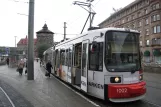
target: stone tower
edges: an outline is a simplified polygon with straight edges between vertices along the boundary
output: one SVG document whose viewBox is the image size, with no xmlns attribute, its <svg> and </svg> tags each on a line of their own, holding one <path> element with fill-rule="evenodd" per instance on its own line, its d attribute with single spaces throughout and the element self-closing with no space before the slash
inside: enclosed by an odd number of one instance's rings
<svg viewBox="0 0 161 107">
<path fill-rule="evenodd" d="M 46 22 L 42 28 L 42 30 L 41 30 L 37 32 L 36 31 L 37 39 L 37 46 L 41 45 L 42 44 L 46 44 L 50 46 L 50 47 L 53 46 L 53 39 L 54 33 L 48 29 Z"/>
</svg>

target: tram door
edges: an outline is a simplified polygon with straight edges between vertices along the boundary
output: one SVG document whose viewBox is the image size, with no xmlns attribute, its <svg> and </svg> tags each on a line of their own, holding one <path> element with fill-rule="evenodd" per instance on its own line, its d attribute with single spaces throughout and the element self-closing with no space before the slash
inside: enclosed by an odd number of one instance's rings
<svg viewBox="0 0 161 107">
<path fill-rule="evenodd" d="M 71 83 L 71 79 L 72 65 L 72 58 L 73 48 L 74 47 L 70 46 L 67 53 L 68 57 L 68 63 L 67 64 L 68 66 L 67 79 L 68 82 Z"/>
<path fill-rule="evenodd" d="M 88 85 L 87 87 L 88 82 L 87 84 L 88 70 L 88 65 L 87 67 L 88 63 L 88 54 L 89 40 L 86 40 L 82 42 L 82 55 L 81 59 L 82 57 L 81 62 L 81 89 L 86 92 L 87 92 L 87 89 Z"/>
</svg>

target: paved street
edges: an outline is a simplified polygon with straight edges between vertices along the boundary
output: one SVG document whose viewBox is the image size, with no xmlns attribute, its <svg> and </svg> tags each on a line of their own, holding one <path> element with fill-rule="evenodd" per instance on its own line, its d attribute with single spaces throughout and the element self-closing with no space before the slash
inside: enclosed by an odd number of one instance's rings
<svg viewBox="0 0 161 107">
<path fill-rule="evenodd" d="M 0 87 L 2 87 L 15 105 L 15 107 L 33 107 L 31 106 L 38 107 L 94 107 L 94 105 L 84 99 L 66 87 L 58 81 L 55 77 L 49 78 L 45 77 L 44 74 L 45 73 L 44 69 L 39 67 L 39 63 L 35 62 L 35 71 L 34 76 L 35 74 L 35 80 L 33 81 L 28 81 L 27 79 L 27 75 L 23 74 L 22 76 L 19 76 L 18 72 L 16 72 L 16 68 L 9 68 L 6 66 L 0 66 Z M 161 74 L 148 73 L 144 73 L 144 78 L 147 82 L 147 94 L 144 100 L 134 102 L 117 104 L 110 103 L 108 104 L 104 104 L 103 101 L 94 98 L 88 97 L 91 100 L 102 107 L 152 107 L 156 107 L 161 106 L 161 78 Z M 12 107 L 9 102 L 9 101 L 2 91 L 0 89 L 0 107 Z M 5 105 L 8 104 L 8 106 Z"/>
<path fill-rule="evenodd" d="M 6 66 L 0 66 L 0 80 L 3 80 L 5 83 L 10 85 L 29 101 L 35 107 L 94 107 L 94 105 L 93 105 L 66 87 L 58 81 L 55 77 L 49 78 L 45 77 L 44 74 L 46 72 L 42 71 L 45 69 L 39 67 L 39 63 L 35 62 L 35 79 L 34 81 L 30 81 L 26 80 L 27 77 L 24 73 L 21 77 L 16 70 L 17 69 L 9 68 Z M 26 107 L 30 107 L 32 106 L 28 106 Z"/>
</svg>

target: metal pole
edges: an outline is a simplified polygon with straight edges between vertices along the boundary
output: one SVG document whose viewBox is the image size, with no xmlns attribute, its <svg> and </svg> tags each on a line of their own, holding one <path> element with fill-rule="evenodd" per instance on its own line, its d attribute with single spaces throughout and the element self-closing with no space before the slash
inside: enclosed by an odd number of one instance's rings
<svg viewBox="0 0 161 107">
<path fill-rule="evenodd" d="M 82 30 L 81 33 L 81 35 L 86 25 L 91 13 L 89 13 L 89 14 L 84 25 Z"/>
<path fill-rule="evenodd" d="M 91 1 L 89 6 L 90 18 L 90 24 L 89 28 L 91 28 L 92 24 L 91 21 L 92 23 L 91 14 Z"/>
<path fill-rule="evenodd" d="M 64 41 L 66 38 L 66 30 L 67 26 L 66 28 L 66 22 L 64 22 Z"/>
<path fill-rule="evenodd" d="M 28 80 L 34 80 L 34 51 L 33 53 L 34 49 L 33 39 L 34 37 L 34 0 L 29 0 L 29 10 L 28 25 L 28 55 L 27 66 L 28 64 L 27 68 L 28 66 L 27 70 L 28 68 L 28 74 L 27 72 L 28 76 L 27 74 Z"/>
<path fill-rule="evenodd" d="M 18 36 L 14 36 L 15 38 L 15 48 L 16 46 L 16 37 Z"/>
</svg>

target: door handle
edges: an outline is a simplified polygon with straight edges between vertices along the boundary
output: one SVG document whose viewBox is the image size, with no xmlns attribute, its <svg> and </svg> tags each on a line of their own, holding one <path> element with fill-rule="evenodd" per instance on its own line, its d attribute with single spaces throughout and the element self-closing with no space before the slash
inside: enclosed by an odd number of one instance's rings
<svg viewBox="0 0 161 107">
<path fill-rule="evenodd" d="M 93 79 L 94 81 L 94 76 L 95 72 L 93 72 Z"/>
</svg>

